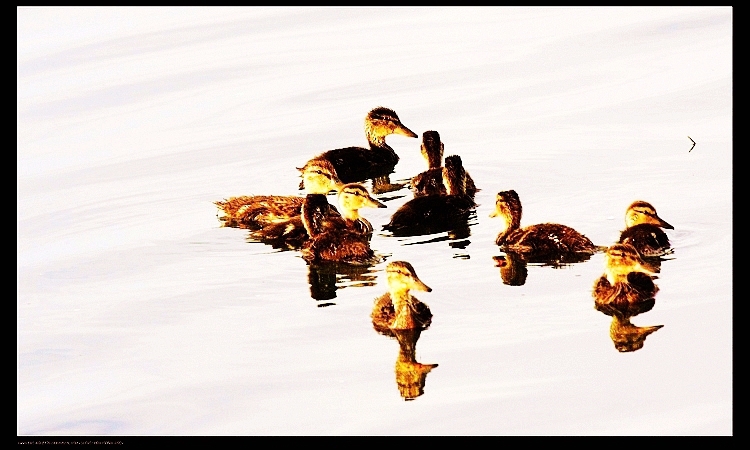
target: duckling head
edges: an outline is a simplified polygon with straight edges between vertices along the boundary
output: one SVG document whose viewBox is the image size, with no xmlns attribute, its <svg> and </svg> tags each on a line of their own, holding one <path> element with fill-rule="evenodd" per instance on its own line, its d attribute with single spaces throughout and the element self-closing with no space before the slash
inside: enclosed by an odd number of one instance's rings
<svg viewBox="0 0 750 450">
<path fill-rule="evenodd" d="M 651 276 L 656 275 L 644 267 L 643 261 L 639 255 L 637 250 L 631 244 L 615 244 L 608 248 L 605 254 L 605 264 L 606 262 L 605 274 L 608 280 L 612 284 L 619 282 L 625 282 L 629 273 L 634 271 L 641 272 Z"/>
<path fill-rule="evenodd" d="M 466 191 L 466 173 L 462 163 L 461 157 L 457 155 L 452 155 L 447 157 L 446 157 L 443 169 L 443 182 L 449 195 L 463 195 Z"/>
<path fill-rule="evenodd" d="M 413 267 L 410 263 L 403 261 L 393 261 L 386 266 L 386 271 L 389 289 L 392 295 L 397 294 L 406 295 L 411 289 L 428 292 L 433 290 L 422 282 L 418 277 Z"/>
<path fill-rule="evenodd" d="M 495 209 L 488 217 L 498 217 L 503 221 L 503 225 L 501 228 L 501 233 L 519 228 L 522 212 L 522 206 L 517 193 L 513 190 L 506 191 L 497 192 L 496 198 Z"/>
<path fill-rule="evenodd" d="M 301 215 L 303 224 L 309 236 L 312 237 L 319 235 L 324 230 L 326 220 L 330 210 L 330 205 L 325 194 L 308 194 L 305 199 L 302 206 Z"/>
<path fill-rule="evenodd" d="M 423 138 L 421 146 L 421 153 L 428 163 L 428 168 L 431 169 L 441 167 L 444 150 L 444 144 L 442 143 L 438 132 L 430 130 L 423 133 Z"/>
<path fill-rule="evenodd" d="M 339 203 L 342 209 L 341 213 L 346 219 L 353 220 L 361 220 L 368 229 L 368 233 L 372 231 L 372 226 L 365 220 L 360 217 L 359 213 L 359 209 L 364 207 L 379 208 L 385 208 L 387 206 L 372 196 L 366 188 L 362 184 L 356 183 L 351 183 L 343 186 L 339 192 Z"/>
<path fill-rule="evenodd" d="M 625 220 L 627 228 L 641 224 L 652 224 L 667 229 L 674 229 L 674 227 L 659 217 L 654 207 L 650 203 L 643 201 L 634 201 L 628 208 L 626 212 Z"/>
<path fill-rule="evenodd" d="M 307 163 L 303 168 L 299 169 L 302 173 L 302 185 L 308 194 L 326 194 L 332 190 L 339 190 L 343 185 L 337 175 L 335 168 L 328 160 L 322 159 L 313 159 Z"/>
<path fill-rule="evenodd" d="M 416 138 L 419 136 L 402 124 L 396 113 L 391 109 L 383 107 L 376 107 L 369 112 L 365 119 L 365 131 L 369 141 L 375 144 L 385 144 L 385 137 L 391 134 L 398 134 L 409 137 Z"/>
</svg>

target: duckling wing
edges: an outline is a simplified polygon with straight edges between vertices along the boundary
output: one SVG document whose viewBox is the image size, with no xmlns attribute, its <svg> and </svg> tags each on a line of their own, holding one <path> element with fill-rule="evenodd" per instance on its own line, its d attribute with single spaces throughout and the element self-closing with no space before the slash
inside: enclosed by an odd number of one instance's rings
<svg viewBox="0 0 750 450">
<path fill-rule="evenodd" d="M 338 149 L 330 150 L 316 157 L 326 159 L 332 163 L 340 180 L 344 183 L 358 182 L 384 175 L 391 173 L 399 159 L 397 155 L 392 150 L 377 148 L 377 147 L 370 149 L 359 147 L 348 147 Z"/>
<path fill-rule="evenodd" d="M 507 238 L 503 248 L 517 253 L 538 255 L 539 256 L 569 253 L 593 253 L 598 249 L 588 238 L 570 227 L 564 225 L 548 223 L 525 227 L 510 234 Z"/>
<path fill-rule="evenodd" d="M 449 195 L 430 195 L 414 198 L 400 207 L 393 215 L 390 222 L 383 227 L 395 234 L 406 235 L 430 234 L 450 230 L 460 225 L 465 225 L 471 211 L 476 205 L 472 199 L 467 196 Z"/>
<path fill-rule="evenodd" d="M 373 258 L 374 253 L 370 248 L 367 236 L 347 229 L 336 229 L 325 231 L 311 239 L 308 239 L 303 246 L 303 257 L 308 260 L 314 260 L 335 261 L 351 263 L 355 263 L 364 262 Z"/>
<path fill-rule="evenodd" d="M 260 229 L 251 231 L 249 235 L 251 240 L 255 240 L 269 244 L 276 248 L 280 248 L 299 249 L 308 240 L 309 236 L 303 224 L 301 216 L 295 216 L 285 221 L 270 224 Z"/>
<path fill-rule="evenodd" d="M 286 220 L 291 217 L 300 215 L 304 198 L 293 196 L 242 196 L 231 198 L 222 202 L 214 202 L 224 212 L 224 216 L 219 218 L 224 222 L 224 226 L 251 229 L 259 229 L 269 224 Z"/>
<path fill-rule="evenodd" d="M 619 242 L 633 245 L 642 256 L 658 256 L 663 255 L 670 250 L 670 244 L 669 239 L 665 232 L 658 226 L 651 224 L 640 224 L 628 228 L 621 233 Z"/>
</svg>

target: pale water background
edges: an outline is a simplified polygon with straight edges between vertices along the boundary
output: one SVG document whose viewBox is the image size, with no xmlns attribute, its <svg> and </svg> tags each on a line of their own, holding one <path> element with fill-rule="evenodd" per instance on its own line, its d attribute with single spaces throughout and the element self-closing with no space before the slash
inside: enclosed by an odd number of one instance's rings
<svg viewBox="0 0 750 450">
<path fill-rule="evenodd" d="M 18 8 L 17 87 L 17 430 L 19 435 L 505 434 L 581 434 L 732 435 L 732 59 L 733 9 L 729 8 Z M 307 265 L 296 253 L 246 241 L 246 231 L 220 227 L 212 201 L 243 194 L 299 194 L 297 166 L 326 149 L 365 144 L 363 118 L 372 107 L 390 106 L 413 131 L 439 130 L 448 155 L 458 153 L 480 189 L 470 237 L 451 239 L 445 234 L 404 240 L 375 233 L 371 247 L 386 259 L 360 276 L 340 276 L 334 299 L 311 299 Z M 594 309 L 591 288 L 604 269 L 603 254 L 565 268 L 530 266 L 524 286 L 506 286 L 493 262 L 497 224 L 489 217 L 497 190 L 516 189 L 524 205 L 523 225 L 551 221 L 573 226 L 602 246 L 617 240 L 629 202 L 647 199 L 676 230 L 668 231 L 676 253 L 662 264 L 655 308 L 632 319 L 636 325 L 665 325 L 636 352 L 619 354 L 609 336 L 610 318 Z M 398 343 L 373 331 L 369 316 L 374 298 L 385 292 L 383 269 L 389 260 L 408 260 L 433 291 L 416 295 L 433 309 L 434 321 L 417 342 L 417 361 L 440 364 L 427 377 L 423 395 L 408 403 L 399 395 L 394 372 Z M 425 169 L 417 140 L 395 135 L 387 139 L 402 158 L 390 180 L 405 180 Z M 382 196 L 389 208 L 362 211 L 378 230 L 411 194 L 404 190 Z"/>
</svg>

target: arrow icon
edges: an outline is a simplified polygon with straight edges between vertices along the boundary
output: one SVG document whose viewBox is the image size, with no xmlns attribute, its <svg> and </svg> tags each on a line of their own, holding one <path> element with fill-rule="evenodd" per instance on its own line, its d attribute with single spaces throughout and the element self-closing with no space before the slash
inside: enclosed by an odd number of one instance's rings
<svg viewBox="0 0 750 450">
<path fill-rule="evenodd" d="M 695 147 L 696 143 L 689 135 L 688 138 L 690 139 L 693 144 L 690 150 L 688 151 L 690 152 Z"/>
</svg>

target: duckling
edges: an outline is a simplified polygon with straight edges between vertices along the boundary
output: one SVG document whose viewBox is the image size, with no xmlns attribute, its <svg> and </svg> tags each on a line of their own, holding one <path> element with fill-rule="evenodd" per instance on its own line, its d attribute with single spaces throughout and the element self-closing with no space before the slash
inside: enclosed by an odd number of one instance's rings
<svg viewBox="0 0 750 450">
<path fill-rule="evenodd" d="M 625 219 L 626 225 L 626 229 L 621 233 L 619 242 L 633 245 L 642 256 L 647 257 L 657 257 L 667 254 L 671 252 L 670 242 L 668 237 L 662 228 L 669 229 L 675 228 L 658 216 L 655 209 L 650 203 L 643 201 L 635 201 L 627 208 Z"/>
<path fill-rule="evenodd" d="M 402 205 L 393 215 L 390 222 L 383 227 L 384 230 L 389 230 L 395 235 L 409 235 L 430 234 L 449 230 L 466 222 L 471 211 L 477 206 L 473 199 L 466 194 L 466 181 L 465 172 L 459 155 L 447 156 L 442 172 L 447 194 L 443 195 L 434 194 L 416 197 Z"/>
<path fill-rule="evenodd" d="M 296 196 L 256 195 L 258 196 L 240 196 L 214 202 L 223 215 L 219 217 L 225 227 L 231 227 L 258 230 L 270 224 L 282 222 L 299 215 L 305 198 Z M 333 190 L 339 190 L 342 184 L 333 165 L 329 161 L 321 160 L 313 162 L 305 166 L 302 176 L 307 192 L 313 194 L 326 194 Z"/>
<path fill-rule="evenodd" d="M 630 317 L 653 308 L 654 298 L 659 288 L 654 283 L 654 273 L 646 268 L 637 250 L 631 244 L 615 244 L 608 248 L 605 254 L 605 272 L 595 283 L 593 293 L 596 308 L 606 314 Z"/>
<path fill-rule="evenodd" d="M 330 150 L 316 156 L 299 169 L 304 172 L 309 164 L 314 164 L 319 160 L 329 161 L 335 168 L 339 177 L 344 183 L 359 182 L 392 172 L 399 159 L 398 155 L 385 141 L 386 135 L 397 134 L 414 138 L 418 137 L 415 133 L 402 124 L 396 113 L 391 109 L 383 107 L 376 107 L 369 112 L 365 119 L 365 132 L 370 148 L 350 147 Z M 304 180 L 300 187 L 304 188 Z"/>
<path fill-rule="evenodd" d="M 410 184 L 415 197 L 437 194 L 447 194 L 446 188 L 443 182 L 442 166 L 442 162 L 444 150 L 444 144 L 440 139 L 440 134 L 436 131 L 431 130 L 423 132 L 423 139 L 421 147 L 421 151 L 428 164 L 428 170 L 413 177 Z M 466 194 L 473 198 L 478 190 L 474 182 L 469 173 L 465 171 L 465 190 Z"/>
<path fill-rule="evenodd" d="M 431 324 L 432 314 L 429 307 L 410 294 L 412 289 L 428 292 L 433 290 L 422 282 L 418 277 L 412 265 L 404 261 L 392 261 L 386 268 L 388 287 L 388 292 L 375 300 L 371 316 L 374 329 L 383 334 L 392 335 L 393 330 L 426 329 Z"/>
<path fill-rule="evenodd" d="M 302 212 L 301 216 L 304 227 L 309 238 L 302 244 L 302 255 L 305 260 L 311 263 L 326 261 L 333 261 L 354 264 L 365 264 L 374 260 L 374 254 L 369 245 L 369 236 L 358 229 L 348 226 L 345 219 L 336 213 L 332 213 L 332 207 L 328 202 L 326 196 L 322 194 L 308 194 L 302 207 Z"/>
<path fill-rule="evenodd" d="M 503 222 L 502 230 L 496 238 L 496 244 L 506 251 L 528 256 L 541 257 L 545 256 L 554 257 L 561 254 L 572 253 L 583 253 L 592 254 L 603 249 L 593 244 L 587 237 L 570 227 L 554 223 L 544 223 L 521 228 L 520 224 L 522 212 L 522 206 L 517 193 L 513 190 L 499 192 L 496 197 L 496 209 L 489 217 L 500 217 Z"/>
<path fill-rule="evenodd" d="M 386 208 L 385 204 L 371 196 L 369 192 L 362 184 L 350 183 L 341 187 L 338 197 L 340 212 L 330 204 L 327 210 L 325 230 L 330 231 L 336 229 L 356 232 L 365 235 L 369 241 L 372 235 L 373 228 L 370 222 L 359 214 L 359 209 L 365 207 Z M 300 248 L 309 237 L 303 222 L 301 214 L 280 222 L 271 224 L 261 229 L 250 232 L 250 238 L 271 244 L 277 247 Z"/>
</svg>

